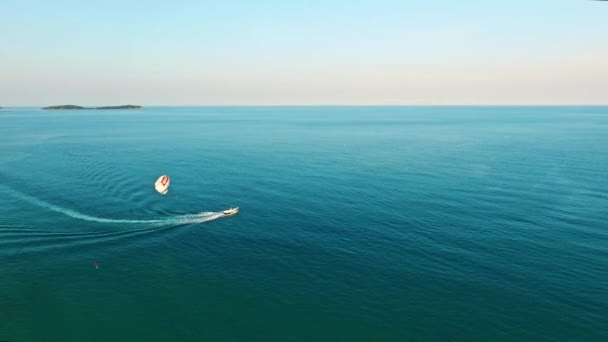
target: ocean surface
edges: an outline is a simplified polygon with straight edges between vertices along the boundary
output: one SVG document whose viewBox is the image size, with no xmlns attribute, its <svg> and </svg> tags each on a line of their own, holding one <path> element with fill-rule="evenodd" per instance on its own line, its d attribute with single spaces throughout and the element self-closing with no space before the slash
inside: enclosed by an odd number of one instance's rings
<svg viewBox="0 0 608 342">
<path fill-rule="evenodd" d="M 608 341 L 608 107 L 151 107 L 140 110 L 94 111 L 50 111 L 21 107 L 0 111 L 0 341 L 591 341 Z M 208 220 L 195 214 L 222 210 L 239 205 L 239 215 Z M 171 175 L 171 188 L 166 196 L 154 192 L 153 182 L 162 174 Z"/>
</svg>

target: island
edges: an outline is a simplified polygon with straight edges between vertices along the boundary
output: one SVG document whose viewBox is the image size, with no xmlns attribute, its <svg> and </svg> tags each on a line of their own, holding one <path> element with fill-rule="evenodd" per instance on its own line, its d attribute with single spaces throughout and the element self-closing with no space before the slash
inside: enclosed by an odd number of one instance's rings
<svg viewBox="0 0 608 342">
<path fill-rule="evenodd" d="M 41 109 L 50 110 L 70 110 L 87 109 L 85 108 L 80 106 L 72 105 L 61 105 L 57 106 L 52 106 L 44 107 Z"/>
<path fill-rule="evenodd" d="M 109 106 L 97 107 L 95 108 L 101 110 L 116 109 L 143 109 L 143 107 L 142 106 L 134 105 L 123 105 L 119 106 Z"/>
<path fill-rule="evenodd" d="M 57 106 L 52 106 L 44 107 L 41 109 L 48 110 L 89 110 L 94 109 L 103 110 L 126 109 L 142 109 L 143 107 L 142 106 L 134 105 L 109 106 L 95 107 L 85 107 L 74 105 L 59 105 Z"/>
</svg>

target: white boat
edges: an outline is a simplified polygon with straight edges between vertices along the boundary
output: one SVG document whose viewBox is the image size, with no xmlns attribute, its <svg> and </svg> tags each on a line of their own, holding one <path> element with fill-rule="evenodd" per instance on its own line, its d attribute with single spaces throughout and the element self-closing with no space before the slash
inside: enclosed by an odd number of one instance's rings
<svg viewBox="0 0 608 342">
<path fill-rule="evenodd" d="M 230 216 L 234 215 L 238 213 L 239 209 L 238 207 L 234 207 L 223 211 L 221 212 L 226 216 Z"/>
</svg>

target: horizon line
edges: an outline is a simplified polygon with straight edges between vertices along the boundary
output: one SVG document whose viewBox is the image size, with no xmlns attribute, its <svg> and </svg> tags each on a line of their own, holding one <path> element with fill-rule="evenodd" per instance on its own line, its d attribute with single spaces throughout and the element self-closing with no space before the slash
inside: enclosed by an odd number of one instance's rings
<svg viewBox="0 0 608 342">
<path fill-rule="evenodd" d="M 603 104 L 181 104 L 177 105 L 173 104 L 156 104 L 152 105 L 136 104 L 144 108 L 149 107 L 536 107 L 601 107 L 608 106 L 608 102 Z M 45 107 L 50 105 L 0 105 L 0 108 L 18 107 L 25 108 L 29 108 L 33 107 L 40 108 Z M 78 105 L 85 107 L 95 107 L 101 105 Z M 118 105 L 102 105 L 105 106 L 120 106 Z M 134 105 L 130 103 L 124 105 Z"/>
</svg>

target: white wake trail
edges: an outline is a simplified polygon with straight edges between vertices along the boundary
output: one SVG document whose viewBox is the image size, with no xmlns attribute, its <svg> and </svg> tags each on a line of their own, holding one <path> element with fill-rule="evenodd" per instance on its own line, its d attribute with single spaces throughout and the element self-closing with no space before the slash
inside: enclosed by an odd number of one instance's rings
<svg viewBox="0 0 608 342">
<path fill-rule="evenodd" d="M 206 212 L 199 214 L 191 214 L 174 216 L 165 218 L 144 220 L 126 219 L 112 219 L 88 215 L 52 204 L 39 199 L 22 193 L 6 186 L 0 185 L 2 187 L 7 190 L 6 192 L 15 197 L 46 209 L 77 219 L 94 222 L 102 223 L 125 224 L 153 224 L 157 225 L 174 224 L 187 224 L 208 222 L 225 216 L 222 212 Z"/>
</svg>

